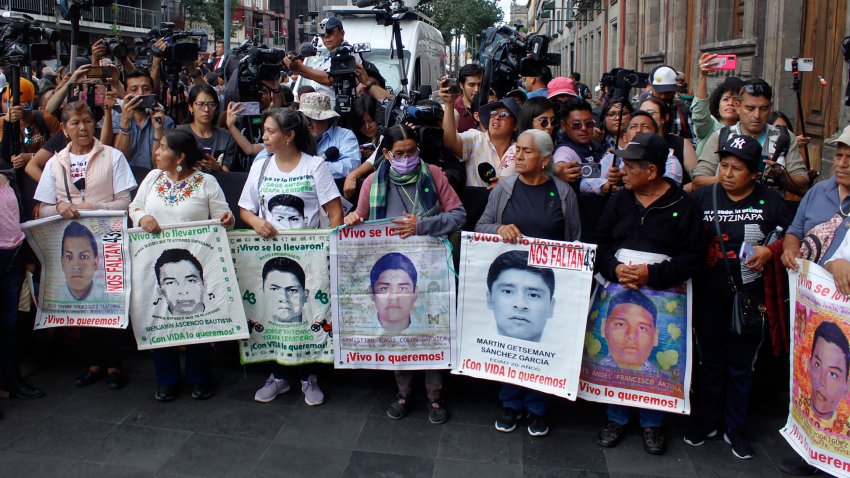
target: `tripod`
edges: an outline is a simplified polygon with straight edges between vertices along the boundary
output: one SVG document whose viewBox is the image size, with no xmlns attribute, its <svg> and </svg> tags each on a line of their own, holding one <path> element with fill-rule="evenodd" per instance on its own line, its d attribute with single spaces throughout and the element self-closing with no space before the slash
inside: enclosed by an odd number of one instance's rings
<svg viewBox="0 0 850 478">
<path fill-rule="evenodd" d="M 805 125 L 805 121 L 803 113 L 801 98 L 801 94 L 802 80 L 801 73 L 798 68 L 798 57 L 792 57 L 791 63 L 793 79 L 791 88 L 795 93 L 797 109 L 798 121 L 802 135 L 806 137 Z M 803 154 L 804 165 L 807 171 L 810 169 L 808 145 L 804 145 Z"/>
</svg>

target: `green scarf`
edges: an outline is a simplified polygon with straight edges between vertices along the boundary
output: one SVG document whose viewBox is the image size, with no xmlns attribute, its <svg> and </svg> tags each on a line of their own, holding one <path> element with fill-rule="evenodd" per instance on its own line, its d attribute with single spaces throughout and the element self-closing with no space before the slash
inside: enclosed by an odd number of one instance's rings
<svg viewBox="0 0 850 478">
<path fill-rule="evenodd" d="M 420 160 L 419 168 L 406 174 L 401 174 L 390 167 L 390 162 L 385 160 L 380 163 L 374 175 L 369 194 L 370 214 L 369 219 L 386 219 L 386 210 L 388 183 L 400 187 L 416 183 L 416 195 L 411 213 L 424 217 L 433 216 L 440 212 L 437 193 L 434 181 L 427 164 Z"/>
</svg>

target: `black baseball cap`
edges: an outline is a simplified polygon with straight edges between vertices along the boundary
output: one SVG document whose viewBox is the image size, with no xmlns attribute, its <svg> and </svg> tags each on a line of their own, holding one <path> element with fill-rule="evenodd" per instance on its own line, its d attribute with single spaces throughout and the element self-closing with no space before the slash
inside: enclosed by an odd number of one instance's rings
<svg viewBox="0 0 850 478">
<path fill-rule="evenodd" d="M 752 137 L 744 135 L 730 135 L 725 144 L 721 145 L 717 153 L 721 159 L 725 156 L 729 155 L 734 156 L 744 162 L 750 171 L 757 171 L 762 153 L 762 148 L 758 141 Z"/>
<path fill-rule="evenodd" d="M 613 152 L 614 155 L 626 160 L 646 161 L 657 166 L 662 175 L 666 168 L 666 164 L 669 153 L 669 151 L 666 141 L 659 135 L 652 133 L 639 133 L 627 144 L 625 149 L 617 150 Z"/>
<path fill-rule="evenodd" d="M 343 30 L 343 25 L 340 19 L 336 17 L 329 17 L 324 20 L 320 23 L 324 23 L 324 28 L 326 32 L 335 29 Z"/>
</svg>

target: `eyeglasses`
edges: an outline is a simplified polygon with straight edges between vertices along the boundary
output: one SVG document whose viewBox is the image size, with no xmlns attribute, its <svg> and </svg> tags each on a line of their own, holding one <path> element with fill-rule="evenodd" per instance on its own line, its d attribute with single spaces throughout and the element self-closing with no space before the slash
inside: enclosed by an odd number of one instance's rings
<svg viewBox="0 0 850 478">
<path fill-rule="evenodd" d="M 543 128 L 547 128 L 550 124 L 554 125 L 555 121 L 554 117 L 549 118 L 547 117 L 543 117 L 541 118 L 535 118 L 534 122 L 539 122 L 539 125 Z"/>
<path fill-rule="evenodd" d="M 583 127 L 589 129 L 593 129 L 597 123 L 593 120 L 588 120 L 583 122 L 577 121 L 570 124 L 571 129 L 577 131 L 581 130 Z"/>
<path fill-rule="evenodd" d="M 617 118 L 621 116 L 626 117 L 630 116 L 630 113 L 626 110 L 617 110 L 615 111 L 609 111 L 606 115 L 607 118 L 613 119 Z"/>
<path fill-rule="evenodd" d="M 742 92 L 752 95 L 757 96 L 763 96 L 769 99 L 772 97 L 772 89 L 769 84 L 763 83 L 755 83 L 751 84 L 747 84 L 742 88 Z"/>
<path fill-rule="evenodd" d="M 214 110 L 217 108 L 217 103 L 213 102 L 196 102 L 192 104 L 194 105 L 194 107 L 201 110 L 207 110 L 205 109 Z"/>
<path fill-rule="evenodd" d="M 507 120 L 508 119 L 513 117 L 513 116 L 510 112 L 506 111 L 498 111 L 500 112 L 495 112 L 491 113 L 491 119 Z"/>
<path fill-rule="evenodd" d="M 418 147 L 405 151 L 395 151 L 391 152 L 393 158 L 408 158 L 418 156 L 420 149 Z"/>
</svg>

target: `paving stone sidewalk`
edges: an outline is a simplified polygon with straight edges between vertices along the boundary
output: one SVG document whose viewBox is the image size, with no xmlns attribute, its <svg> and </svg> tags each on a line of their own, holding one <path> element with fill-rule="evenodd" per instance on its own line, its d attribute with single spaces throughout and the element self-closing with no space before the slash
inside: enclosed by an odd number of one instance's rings
<svg viewBox="0 0 850 478">
<path fill-rule="evenodd" d="M 125 389 L 111 392 L 103 382 L 79 390 L 72 381 L 85 368 L 70 360 L 37 367 L 28 380 L 46 391 L 48 396 L 37 400 L 0 400 L 0 477 L 73 477 L 220 476 L 345 478 L 410 477 L 436 478 L 517 477 L 734 476 L 749 477 L 782 476 L 775 464 L 794 454 L 778 433 L 787 413 L 787 396 L 780 393 L 756 393 L 751 421 L 756 459 L 746 461 L 735 458 L 727 445 L 716 438 L 695 449 L 683 443 L 682 434 L 687 425 L 687 417 L 673 417 L 666 422 L 668 452 L 659 458 L 643 452 L 638 427 L 631 427 L 622 443 L 612 450 L 595 445 L 596 432 L 605 422 L 604 406 L 581 401 L 553 400 L 549 417 L 551 432 L 546 438 L 530 438 L 523 428 L 509 434 L 496 432 L 491 423 L 500 414 L 495 383 L 452 376 L 446 380 L 445 398 L 452 417 L 446 425 L 430 425 L 424 405 L 423 379 L 417 379 L 419 403 L 404 420 L 391 420 L 384 413 L 395 392 L 391 372 L 324 370 L 319 380 L 328 400 L 321 407 L 306 407 L 298 387 L 268 404 L 254 403 L 253 396 L 268 374 L 263 366 L 240 367 L 234 351 L 216 354 L 215 396 L 208 401 L 192 401 L 189 387 L 172 403 L 159 403 L 154 399 L 155 379 L 151 354 L 135 351 L 124 360 L 130 380 Z"/>
</svg>

